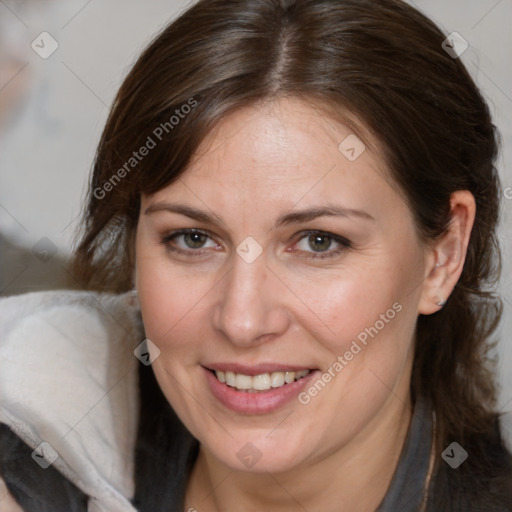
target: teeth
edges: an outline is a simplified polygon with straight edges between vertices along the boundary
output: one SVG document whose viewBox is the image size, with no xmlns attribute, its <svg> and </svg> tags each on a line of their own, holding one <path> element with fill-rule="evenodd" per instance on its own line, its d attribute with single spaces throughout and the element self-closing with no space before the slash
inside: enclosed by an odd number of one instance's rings
<svg viewBox="0 0 512 512">
<path fill-rule="evenodd" d="M 284 378 L 286 383 L 289 383 L 287 384 L 294 382 L 295 378 L 295 372 L 291 371 L 293 372 L 285 372 L 285 376 Z"/>
<path fill-rule="evenodd" d="M 234 387 L 239 390 L 251 393 L 270 390 L 272 388 L 277 388 L 291 383 L 304 377 L 310 373 L 310 370 L 279 372 L 266 373 L 252 376 L 226 371 L 226 372 L 215 370 L 215 374 L 219 381 L 225 383 L 230 387 Z"/>
<path fill-rule="evenodd" d="M 230 371 L 227 371 L 225 374 L 225 383 L 229 386 L 235 387 L 235 373 Z"/>
<path fill-rule="evenodd" d="M 283 386 L 285 382 L 284 373 L 282 372 L 273 372 L 271 375 L 271 387 L 275 388 Z"/>
<path fill-rule="evenodd" d="M 251 388 L 258 390 L 267 390 L 271 388 L 271 376 L 268 373 L 255 376 L 250 380 L 252 380 L 252 384 Z"/>
<path fill-rule="evenodd" d="M 237 373 L 235 379 L 235 387 L 240 390 L 247 390 L 253 388 L 252 384 L 253 378 L 250 376 L 245 375 Z"/>
</svg>

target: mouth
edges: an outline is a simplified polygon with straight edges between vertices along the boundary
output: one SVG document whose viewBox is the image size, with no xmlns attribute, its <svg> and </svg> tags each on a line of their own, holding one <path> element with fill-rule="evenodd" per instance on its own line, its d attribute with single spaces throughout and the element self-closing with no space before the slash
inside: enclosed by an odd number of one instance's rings
<svg viewBox="0 0 512 512">
<path fill-rule="evenodd" d="M 209 370 L 214 374 L 218 381 L 225 384 L 230 387 L 242 392 L 251 393 L 263 393 L 273 389 L 277 389 L 297 381 L 307 376 L 313 370 L 285 371 L 277 371 L 266 373 L 262 373 L 254 376 L 231 371 L 213 370 Z"/>
<path fill-rule="evenodd" d="M 320 370 L 301 367 L 286 367 L 281 365 L 269 364 L 254 366 L 227 364 L 215 364 L 213 368 L 203 366 L 207 386 L 217 401 L 225 407 L 240 414 L 266 414 L 277 410 L 293 402 L 294 398 L 316 377 L 320 374 Z"/>
</svg>

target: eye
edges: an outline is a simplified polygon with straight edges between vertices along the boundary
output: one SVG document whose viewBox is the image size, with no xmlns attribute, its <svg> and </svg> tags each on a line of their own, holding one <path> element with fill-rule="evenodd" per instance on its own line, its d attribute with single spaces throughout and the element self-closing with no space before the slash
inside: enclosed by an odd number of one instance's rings
<svg viewBox="0 0 512 512">
<path fill-rule="evenodd" d="M 206 232 L 192 229 L 183 230 L 177 231 L 165 236 L 162 240 L 162 242 L 168 250 L 180 253 L 186 253 L 189 255 L 198 255 L 204 253 L 198 249 L 202 249 L 215 248 L 217 245 Z M 206 244 L 210 241 L 209 245 Z"/>
<path fill-rule="evenodd" d="M 296 246 L 299 250 L 310 254 L 305 258 L 318 259 L 329 258 L 339 255 L 351 246 L 350 242 L 342 237 L 328 233 L 319 231 L 310 231 L 301 237 L 297 243 Z M 312 251 L 307 249 L 314 249 Z"/>
</svg>

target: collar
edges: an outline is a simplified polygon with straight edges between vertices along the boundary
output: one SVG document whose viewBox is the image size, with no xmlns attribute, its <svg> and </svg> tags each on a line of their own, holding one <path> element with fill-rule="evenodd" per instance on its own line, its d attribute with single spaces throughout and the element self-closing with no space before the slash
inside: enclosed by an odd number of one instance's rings
<svg viewBox="0 0 512 512">
<path fill-rule="evenodd" d="M 115 295 L 73 291 L 32 293 L 0 299 L 0 358 L 2 365 L 0 376 L 0 421 L 7 424 L 35 453 L 43 464 L 51 464 L 90 497 L 89 510 L 107 510 L 111 512 L 135 512 L 130 500 L 134 492 L 133 469 L 139 403 L 137 370 L 138 362 L 133 352 L 144 338 L 138 309 L 129 299 L 129 294 Z M 35 456 L 29 463 L 37 464 Z"/>
<path fill-rule="evenodd" d="M 415 512 L 420 510 L 424 494 L 426 481 L 429 469 L 432 446 L 433 422 L 431 410 L 426 401 L 422 399 L 417 399 L 415 404 L 410 426 L 399 460 L 398 464 L 387 492 L 376 512 L 394 512 L 398 510 L 405 512 Z"/>
</svg>

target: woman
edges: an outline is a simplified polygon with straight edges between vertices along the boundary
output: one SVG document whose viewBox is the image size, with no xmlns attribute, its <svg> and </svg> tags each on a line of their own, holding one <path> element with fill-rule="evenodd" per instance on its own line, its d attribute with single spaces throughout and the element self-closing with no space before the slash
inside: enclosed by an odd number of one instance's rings
<svg viewBox="0 0 512 512">
<path fill-rule="evenodd" d="M 502 307 L 490 288 L 500 270 L 496 234 L 499 182 L 495 167 L 496 137 L 486 104 L 455 53 L 446 51 L 442 32 L 419 12 L 398 0 L 242 1 L 200 0 L 161 33 L 145 51 L 121 86 L 99 145 L 81 239 L 74 256 L 74 276 L 89 290 L 122 293 L 135 288 L 147 341 L 135 350 L 140 359 L 140 409 L 135 456 L 133 507 L 137 510 L 194 510 L 501 511 L 512 510 L 511 459 L 501 440 L 493 377 L 486 356 Z M 80 511 L 86 500 L 78 478 L 70 499 Z M 21 503 L 23 494 L 6 464 L 11 490 Z M 52 476 L 55 488 L 65 484 L 58 474 Z"/>
</svg>

